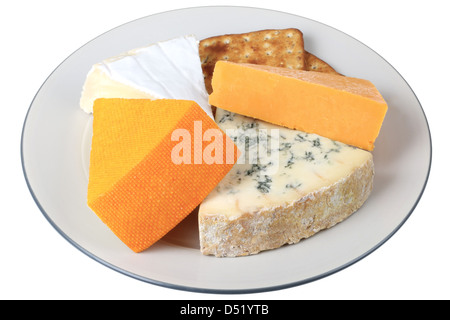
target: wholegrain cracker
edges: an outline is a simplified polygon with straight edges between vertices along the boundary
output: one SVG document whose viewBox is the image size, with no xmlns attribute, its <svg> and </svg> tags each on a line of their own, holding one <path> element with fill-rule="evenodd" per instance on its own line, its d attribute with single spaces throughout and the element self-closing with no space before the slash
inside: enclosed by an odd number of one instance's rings
<svg viewBox="0 0 450 320">
<path fill-rule="evenodd" d="M 313 54 L 308 52 L 309 51 L 305 51 L 305 54 L 306 66 L 305 70 L 310 71 L 322 72 L 327 73 L 336 74 L 340 74 L 340 73 L 336 71 L 333 67 L 324 61 Z"/>
<path fill-rule="evenodd" d="M 239 34 L 230 34 L 215 36 L 201 40 L 199 46 L 199 52 L 204 75 L 206 88 L 208 93 L 212 93 L 211 80 L 215 64 L 218 60 L 224 60 L 239 63 L 247 63 L 258 64 L 304 70 L 306 69 L 306 59 L 302 32 L 298 29 L 290 28 L 288 29 L 277 29 L 263 30 Z"/>
<path fill-rule="evenodd" d="M 249 63 L 258 64 L 302 70 L 339 74 L 333 67 L 320 58 L 304 49 L 303 33 L 299 30 L 294 28 L 286 29 L 270 29 L 238 34 L 229 34 L 210 37 L 200 41 L 199 46 L 199 54 L 207 92 L 212 93 L 211 81 L 216 61 L 223 60 L 239 63 Z"/>
</svg>

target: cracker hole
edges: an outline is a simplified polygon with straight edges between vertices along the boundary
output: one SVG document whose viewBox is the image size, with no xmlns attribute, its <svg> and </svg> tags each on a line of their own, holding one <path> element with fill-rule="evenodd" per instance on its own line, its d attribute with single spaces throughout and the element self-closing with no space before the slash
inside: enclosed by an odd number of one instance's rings
<svg viewBox="0 0 450 320">
<path fill-rule="evenodd" d="M 291 33 L 287 33 L 287 37 L 290 38 L 294 37 L 293 36 L 293 34 Z"/>
<path fill-rule="evenodd" d="M 247 42 L 251 39 L 247 36 L 244 36 L 243 38 L 245 42 Z"/>
<path fill-rule="evenodd" d="M 226 39 L 222 42 L 224 42 L 224 44 L 229 44 L 230 43 L 230 39 Z"/>
</svg>

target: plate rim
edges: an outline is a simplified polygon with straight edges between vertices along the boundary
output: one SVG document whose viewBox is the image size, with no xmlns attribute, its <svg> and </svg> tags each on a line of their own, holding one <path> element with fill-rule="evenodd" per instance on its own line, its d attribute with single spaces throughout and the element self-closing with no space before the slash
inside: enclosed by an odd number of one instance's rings
<svg viewBox="0 0 450 320">
<path fill-rule="evenodd" d="M 191 292 L 213 294 L 247 294 L 267 292 L 286 289 L 299 286 L 322 279 L 345 269 L 368 256 L 379 248 L 384 244 L 402 227 L 412 214 L 420 201 L 425 191 L 430 176 L 433 159 L 433 152 L 432 137 L 429 122 L 422 105 L 416 94 L 404 77 L 382 56 L 377 52 L 364 43 L 343 31 L 322 22 L 296 14 L 279 10 L 249 6 L 223 5 L 204 5 L 174 9 L 155 13 L 123 23 L 102 33 L 88 41 L 75 50 L 58 64 L 46 78 L 36 92 L 28 108 L 23 122 L 20 141 L 20 153 L 22 172 L 29 191 L 33 199 L 41 213 L 50 224 L 60 235 L 81 252 L 95 261 L 119 273 L 137 280 L 162 287 L 172 289 Z M 301 280 L 272 286 L 241 289 L 226 289 L 197 287 L 172 283 L 149 278 L 134 273 L 119 267 L 101 258 L 84 248 L 71 238 L 53 221 L 48 213 L 44 209 L 34 191 L 27 173 L 24 155 L 24 142 L 28 119 L 36 99 L 48 81 L 59 68 L 78 51 L 98 38 L 108 33 L 125 25 L 131 24 L 137 21 L 151 18 L 158 15 L 169 14 L 173 12 L 194 10 L 212 8 L 218 10 L 222 8 L 239 10 L 244 9 L 272 12 L 289 15 L 310 21 L 325 26 L 343 34 L 362 45 L 374 53 L 377 57 L 382 59 L 401 79 L 413 95 L 419 107 L 425 123 L 428 135 L 429 151 L 428 167 L 421 190 L 412 206 L 401 222 L 382 240 L 376 245 L 357 257 L 338 267 L 318 275 Z"/>
</svg>

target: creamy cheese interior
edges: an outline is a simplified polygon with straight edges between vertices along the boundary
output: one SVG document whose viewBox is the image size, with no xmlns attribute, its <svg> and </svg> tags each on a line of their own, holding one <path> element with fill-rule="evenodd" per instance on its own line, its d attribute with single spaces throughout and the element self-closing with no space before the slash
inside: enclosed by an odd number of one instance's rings
<svg viewBox="0 0 450 320">
<path fill-rule="evenodd" d="M 80 102 L 80 107 L 85 111 L 91 114 L 94 100 L 98 98 L 137 98 L 160 99 L 164 98 L 171 99 L 192 100 L 198 103 L 209 116 L 213 119 L 211 108 L 208 102 L 208 96 L 205 87 L 198 48 L 199 41 L 194 36 L 190 35 L 156 43 L 145 47 L 135 49 L 93 65 L 88 74 L 84 85 Z"/>
<path fill-rule="evenodd" d="M 274 125 L 258 120 L 229 112 L 221 109 L 217 109 L 215 119 L 218 124 L 233 140 L 242 152 L 241 157 L 232 169 L 202 203 L 199 210 L 199 215 L 212 215 L 221 214 L 231 218 L 238 217 L 244 213 L 250 213 L 258 211 L 264 208 L 286 205 L 324 187 L 328 187 L 351 174 L 355 169 L 368 161 L 371 155 L 368 151 L 353 147 L 315 134 L 311 134 Z"/>
<path fill-rule="evenodd" d="M 86 80 L 80 103 L 82 109 L 91 114 L 94 101 L 99 98 L 114 98 L 137 99 L 149 99 L 153 100 L 158 98 L 156 96 L 132 86 L 126 85 L 111 78 L 99 65 L 95 65 L 91 70 Z"/>
</svg>

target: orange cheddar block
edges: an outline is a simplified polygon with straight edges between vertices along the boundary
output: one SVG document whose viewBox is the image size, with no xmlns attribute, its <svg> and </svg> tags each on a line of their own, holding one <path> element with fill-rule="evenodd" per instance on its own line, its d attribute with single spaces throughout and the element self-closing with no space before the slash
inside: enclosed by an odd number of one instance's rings
<svg viewBox="0 0 450 320">
<path fill-rule="evenodd" d="M 88 205 L 105 224 L 133 251 L 140 252 L 148 248 L 166 234 L 195 209 L 228 172 L 237 160 L 240 152 L 232 142 L 219 128 L 211 118 L 194 101 L 164 99 L 160 100 L 132 99 L 121 99 L 97 99 L 94 104 L 93 113 L 93 131 L 91 151 L 87 200 Z"/>
<path fill-rule="evenodd" d="M 209 103 L 216 107 L 278 125 L 319 135 L 354 146 L 371 151 L 381 128 L 388 107 L 382 96 L 373 84 L 367 80 L 311 71 L 295 70 L 270 66 L 219 61 L 215 66 L 212 81 L 213 91 L 209 98 Z"/>
</svg>

